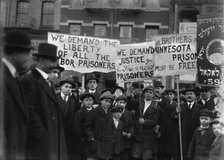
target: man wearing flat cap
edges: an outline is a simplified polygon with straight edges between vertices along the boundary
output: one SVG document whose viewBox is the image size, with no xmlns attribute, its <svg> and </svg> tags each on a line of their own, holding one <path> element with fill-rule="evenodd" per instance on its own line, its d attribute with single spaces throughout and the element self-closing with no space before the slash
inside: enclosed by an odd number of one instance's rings
<svg viewBox="0 0 224 160">
<path fill-rule="evenodd" d="M 54 45 L 46 43 L 41 43 L 38 47 L 38 53 L 33 54 L 36 58 L 37 64 L 36 68 L 22 78 L 21 81 L 25 90 L 26 98 L 28 101 L 30 116 L 30 131 L 28 136 L 27 149 L 27 160 L 35 159 L 37 160 L 41 160 L 45 159 L 50 160 L 67 160 L 66 147 L 62 119 L 60 107 L 52 84 L 49 79 L 48 75 L 57 64 L 57 47 Z"/>
<path fill-rule="evenodd" d="M 109 124 L 111 124 L 112 114 L 110 110 L 110 108 L 114 100 L 114 96 L 111 94 L 102 94 L 99 99 L 100 105 L 96 108 L 91 110 L 90 113 L 85 122 L 84 128 L 86 136 L 88 140 L 92 145 L 92 152 L 89 158 L 107 159 L 111 159 L 112 158 L 112 154 L 113 134 L 113 126 Z"/>
<path fill-rule="evenodd" d="M 4 55 L 2 59 L 3 73 L 3 98 L 2 96 L 3 102 L 3 111 L 4 120 L 3 118 L 4 140 L 4 145 L 5 157 L 1 157 L 4 159 L 11 160 L 19 159 L 20 160 L 26 160 L 25 153 L 25 146 L 26 146 L 29 121 L 28 107 L 27 103 L 25 99 L 24 91 L 21 86 L 21 84 L 18 79 L 18 74 L 23 66 L 29 59 L 31 47 L 31 41 L 29 36 L 26 32 L 15 30 L 16 31 L 11 31 L 6 34 L 4 38 L 4 42 L 3 47 L 4 51 Z"/>
<path fill-rule="evenodd" d="M 156 145 L 155 141 L 156 137 L 154 132 L 154 128 L 158 123 L 158 106 L 157 108 L 156 103 L 153 99 L 154 95 L 154 88 L 151 86 L 147 86 L 143 91 L 144 99 L 142 99 L 141 105 L 137 111 L 137 117 L 138 117 L 135 122 L 135 133 L 132 146 L 132 154 L 133 158 L 141 158 L 144 160 L 149 160 L 154 158 L 155 157 L 156 149 Z M 140 127 L 141 128 L 143 129 L 141 131 Z"/>
<path fill-rule="evenodd" d="M 189 145 L 193 135 L 194 130 L 199 126 L 199 117 L 200 111 L 203 107 L 203 106 L 197 103 L 196 100 L 196 89 L 191 86 L 186 86 L 185 90 L 182 92 L 185 94 L 186 100 L 187 102 L 180 105 L 181 122 L 183 149 L 183 154 L 184 160 L 187 158 L 187 154 Z M 180 159 L 179 145 L 179 132 L 176 137 L 176 139 L 178 143 L 176 144 L 175 145 L 175 155 L 174 160 Z M 178 112 L 180 111 L 178 110 L 177 110 Z"/>
<path fill-rule="evenodd" d="M 73 126 L 73 120 L 78 109 L 79 109 L 79 105 L 75 102 L 74 98 L 71 97 L 72 89 L 76 87 L 75 83 L 73 81 L 72 77 L 66 77 L 66 78 L 60 81 L 59 83 L 61 87 L 61 91 L 60 94 L 57 95 L 57 97 L 61 111 L 62 115 L 63 126 L 64 128 L 66 142 L 69 159 L 74 159 L 74 152 L 75 138 L 73 135 L 72 124 Z"/>
</svg>

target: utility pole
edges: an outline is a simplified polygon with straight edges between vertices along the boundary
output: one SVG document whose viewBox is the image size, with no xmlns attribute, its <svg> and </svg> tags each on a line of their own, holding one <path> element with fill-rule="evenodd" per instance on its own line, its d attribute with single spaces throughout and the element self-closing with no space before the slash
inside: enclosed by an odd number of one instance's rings
<svg viewBox="0 0 224 160">
<path fill-rule="evenodd" d="M 116 5 L 114 0 L 109 0 L 108 3 L 109 3 L 110 15 L 110 38 L 113 39 L 114 27 L 113 29 L 114 25 L 114 12 L 116 12 Z"/>
</svg>

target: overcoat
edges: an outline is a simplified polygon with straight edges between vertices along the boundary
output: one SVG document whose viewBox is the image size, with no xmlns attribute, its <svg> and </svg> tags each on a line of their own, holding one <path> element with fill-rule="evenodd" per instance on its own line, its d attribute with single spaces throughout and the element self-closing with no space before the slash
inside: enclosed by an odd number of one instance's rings
<svg viewBox="0 0 224 160">
<path fill-rule="evenodd" d="M 84 128 L 87 138 L 91 143 L 91 149 L 95 148 L 95 150 L 95 151 L 92 150 L 92 157 L 96 157 L 104 159 L 112 158 L 112 145 L 114 141 L 113 137 L 114 135 L 113 130 L 113 126 L 111 122 L 112 116 L 112 114 L 109 109 L 106 114 L 105 110 L 100 106 L 99 106 L 91 111 L 85 122 Z M 94 142 L 90 140 L 94 138 Z"/>
<path fill-rule="evenodd" d="M 18 80 L 14 78 L 8 69 L 5 65 L 3 65 L 4 69 L 3 76 L 3 91 L 4 119 L 4 127 L 5 143 L 4 141 L 5 147 L 4 145 L 5 153 L 5 159 L 8 160 L 25 160 L 25 148 L 27 139 L 28 125 L 29 116 L 28 111 L 28 107 L 25 99 L 23 90 Z"/>
<path fill-rule="evenodd" d="M 20 80 L 25 90 L 25 92 L 29 107 L 30 118 L 28 140 L 26 149 L 27 153 L 27 160 L 44 160 L 42 159 L 51 160 L 67 160 L 67 154 L 64 133 L 61 114 L 58 102 L 53 88 L 49 86 L 49 85 L 39 72 L 35 69 L 34 69 Z"/>
<path fill-rule="evenodd" d="M 170 147 L 170 146 L 174 146 L 175 142 L 175 140 L 174 136 L 178 126 L 178 122 L 176 117 L 176 110 L 177 104 L 174 100 L 171 104 L 165 97 L 162 97 L 162 101 L 158 103 L 159 111 L 159 126 L 160 126 L 159 130 L 161 133 L 161 135 L 158 140 L 158 152 L 164 154 L 171 154 L 171 156 L 174 152 L 174 147 Z"/>
<path fill-rule="evenodd" d="M 69 96 L 68 101 L 66 102 L 63 100 L 60 94 L 58 94 L 57 97 L 59 103 L 60 109 L 61 114 L 62 112 L 62 121 L 64 129 L 66 144 L 69 157 L 69 159 L 73 159 L 75 150 L 74 147 L 76 143 L 75 140 L 76 142 L 75 136 L 74 138 L 74 133 L 72 129 L 73 124 L 75 116 L 78 106 L 74 100 L 74 99 Z"/>
<path fill-rule="evenodd" d="M 191 142 L 189 146 L 188 153 L 188 155 L 187 155 L 190 160 L 209 160 L 209 151 L 211 147 L 211 145 L 215 138 L 215 135 L 211 127 L 207 129 L 204 129 L 204 133 L 202 136 L 200 128 L 196 128 L 193 135 Z"/>
<path fill-rule="evenodd" d="M 181 104 L 181 124 L 182 136 L 182 140 L 183 154 L 184 160 L 187 158 L 187 154 L 189 145 L 191 141 L 194 131 L 199 125 L 199 115 L 200 111 L 203 107 L 204 106 L 197 104 L 195 101 L 191 109 L 189 111 L 187 104 L 188 103 L 185 103 Z M 175 153 L 174 160 L 179 160 L 180 158 L 180 152 L 179 135 L 179 128 L 176 132 L 175 136 L 176 140 L 175 147 L 174 155 Z"/>
</svg>

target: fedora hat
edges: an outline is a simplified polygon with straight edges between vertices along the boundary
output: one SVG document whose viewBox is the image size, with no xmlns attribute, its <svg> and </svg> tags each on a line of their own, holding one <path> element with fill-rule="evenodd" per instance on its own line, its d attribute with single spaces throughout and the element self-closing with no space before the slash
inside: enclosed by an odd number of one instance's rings
<svg viewBox="0 0 224 160">
<path fill-rule="evenodd" d="M 33 56 L 38 57 L 57 59 L 58 58 L 57 55 L 57 46 L 56 46 L 52 44 L 46 43 L 43 43 L 39 44 L 38 48 L 38 52 L 33 54 Z"/>
<path fill-rule="evenodd" d="M 68 83 L 72 85 L 72 88 L 75 88 L 76 87 L 75 83 L 73 83 L 72 79 L 69 77 L 65 78 L 65 79 L 60 81 L 59 83 L 61 86 L 66 83 Z"/>
<path fill-rule="evenodd" d="M 79 77 L 77 76 L 72 76 L 73 80 L 73 82 L 77 83 L 80 88 L 82 85 L 80 81 L 79 83 Z"/>
<path fill-rule="evenodd" d="M 88 92 L 86 92 L 80 95 L 80 100 L 82 101 L 87 97 L 92 97 L 93 100 L 95 100 L 95 96 L 92 94 Z"/>
<path fill-rule="evenodd" d="M 87 76 L 86 83 L 87 85 L 89 81 L 92 80 L 96 80 L 97 84 L 99 81 L 96 77 L 95 74 L 90 74 L 88 75 Z"/>
<path fill-rule="evenodd" d="M 7 47 L 14 47 L 23 49 L 27 49 L 29 50 L 34 49 L 31 45 L 31 40 L 30 36 L 26 32 L 19 30 L 12 30 L 14 31 L 10 31 L 7 33 L 6 34 L 3 40 L 4 42 L 4 46 Z"/>
<path fill-rule="evenodd" d="M 154 81 L 153 86 L 155 87 L 159 87 L 164 88 L 164 86 L 161 81 Z"/>
</svg>

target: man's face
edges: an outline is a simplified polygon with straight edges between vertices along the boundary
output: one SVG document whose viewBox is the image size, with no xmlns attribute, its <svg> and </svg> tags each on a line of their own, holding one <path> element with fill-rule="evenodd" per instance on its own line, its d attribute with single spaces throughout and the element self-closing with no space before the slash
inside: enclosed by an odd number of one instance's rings
<svg viewBox="0 0 224 160">
<path fill-rule="evenodd" d="M 49 59 L 47 59 L 41 58 L 41 62 L 40 60 L 41 65 L 41 69 L 48 74 L 52 72 L 52 70 L 56 67 L 57 63 L 57 60 Z"/>
<path fill-rule="evenodd" d="M 70 95 L 72 90 L 72 85 L 68 83 L 64 83 L 61 87 L 61 92 L 65 95 Z"/>
<path fill-rule="evenodd" d="M 120 111 L 116 112 L 113 113 L 113 117 L 116 119 L 120 119 L 122 115 L 122 112 Z"/>
<path fill-rule="evenodd" d="M 216 136 L 220 135 L 222 130 L 222 128 L 219 122 L 218 124 L 214 124 L 213 123 L 212 128 Z"/>
<path fill-rule="evenodd" d="M 101 106 L 105 109 L 107 110 L 111 105 L 112 104 L 112 100 L 110 99 L 102 99 L 101 102 Z"/>
<path fill-rule="evenodd" d="M 28 62 L 31 61 L 30 51 L 25 51 L 27 52 L 19 53 L 20 54 L 15 53 L 14 56 L 16 67 L 17 69 L 22 71 L 28 68 Z"/>
<path fill-rule="evenodd" d="M 175 97 L 174 93 L 172 92 L 168 92 L 167 94 L 167 98 L 171 101 L 173 101 L 173 100 Z"/>
<path fill-rule="evenodd" d="M 187 102 L 191 102 L 195 101 L 196 97 L 195 93 L 193 91 L 189 91 L 185 93 L 185 95 Z"/>
<path fill-rule="evenodd" d="M 127 104 L 128 103 L 124 100 L 119 100 L 116 102 L 119 106 L 120 104 L 124 109 L 125 107 Z"/>
<path fill-rule="evenodd" d="M 86 97 L 85 99 L 84 97 L 83 103 L 85 107 L 89 109 L 93 107 L 94 106 L 92 106 L 94 101 L 92 97 Z"/>
<path fill-rule="evenodd" d="M 60 71 L 61 70 L 55 68 L 53 69 L 52 70 L 48 75 L 50 80 L 55 83 L 55 81 L 56 83 L 59 77 Z"/>
<path fill-rule="evenodd" d="M 154 96 L 154 92 L 151 90 L 146 90 L 144 96 L 145 94 L 145 99 L 148 100 L 152 100 Z"/>
<path fill-rule="evenodd" d="M 95 90 L 97 88 L 97 84 L 96 80 L 92 79 L 94 80 L 89 80 L 88 84 L 87 85 L 90 90 Z"/>
<path fill-rule="evenodd" d="M 161 87 L 156 87 L 155 86 L 154 91 L 160 94 L 162 94 L 163 90 L 163 88 Z"/>
<path fill-rule="evenodd" d="M 210 98 L 211 97 L 211 93 L 208 91 L 202 91 L 200 95 L 203 100 L 206 100 Z"/>
</svg>

